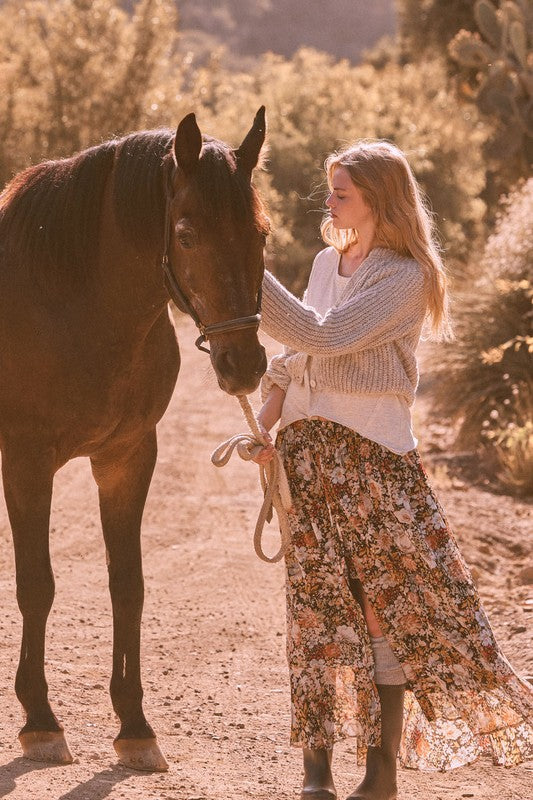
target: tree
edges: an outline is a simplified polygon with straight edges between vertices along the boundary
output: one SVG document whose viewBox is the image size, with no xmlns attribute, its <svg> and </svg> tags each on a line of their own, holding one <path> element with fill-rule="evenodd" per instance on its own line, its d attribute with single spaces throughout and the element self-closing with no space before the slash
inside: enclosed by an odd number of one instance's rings
<svg viewBox="0 0 533 800">
<path fill-rule="evenodd" d="M 59 0 L 52 4 L 35 0 L 22 3 L 11 0 L 0 8 L 0 89 L 3 136 L 0 154 L 0 173 L 3 181 L 30 161 L 68 155 L 91 144 L 141 126 L 149 111 L 150 95 L 173 54 L 176 21 L 174 4 L 169 0 L 140 0 L 131 18 L 123 11 L 118 0 Z"/>
</svg>

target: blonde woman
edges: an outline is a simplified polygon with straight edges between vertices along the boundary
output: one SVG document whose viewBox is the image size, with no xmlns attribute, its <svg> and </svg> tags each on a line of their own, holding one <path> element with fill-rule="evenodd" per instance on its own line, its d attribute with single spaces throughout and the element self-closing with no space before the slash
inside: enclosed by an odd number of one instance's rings
<svg viewBox="0 0 533 800">
<path fill-rule="evenodd" d="M 303 800 L 332 800 L 337 797 L 331 769 L 334 741 L 347 736 L 358 736 L 360 759 L 366 750 L 366 774 L 348 800 L 395 800 L 397 751 L 406 766 L 442 770 L 473 761 L 487 745 L 497 764 L 518 763 L 530 749 L 533 730 L 526 720 L 533 707 L 532 689 L 511 668 L 496 643 L 470 575 L 421 464 L 411 426 L 410 410 L 419 379 L 415 351 L 425 324 L 440 338 L 450 336 L 445 275 L 421 192 L 403 153 L 388 142 L 361 142 L 326 159 L 329 193 L 322 234 L 327 247 L 316 256 L 302 303 L 266 272 L 263 288 L 263 329 L 286 347 L 284 353 L 273 358 L 263 381 L 263 406 L 258 417 L 266 432 L 280 419 L 277 444 L 283 458 L 293 494 L 292 545 L 286 557 L 288 652 L 292 705 L 291 743 L 303 747 Z M 272 443 L 256 458 L 261 463 L 273 457 Z"/>
</svg>

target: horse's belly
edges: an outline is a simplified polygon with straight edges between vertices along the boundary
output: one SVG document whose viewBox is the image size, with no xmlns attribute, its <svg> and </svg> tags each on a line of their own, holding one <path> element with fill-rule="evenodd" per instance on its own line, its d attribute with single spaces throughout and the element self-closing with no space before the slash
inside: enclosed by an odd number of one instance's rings
<svg viewBox="0 0 533 800">
<path fill-rule="evenodd" d="M 179 368 L 179 352 L 173 328 L 167 319 L 153 328 L 148 337 L 126 349 L 121 344 L 105 343 L 95 346 L 94 341 L 71 341 L 55 336 L 30 336 L 24 332 L 4 340 L 0 352 L 0 445 L 19 440 L 43 441 L 43 446 L 56 448 L 60 464 L 79 455 L 90 455 L 105 443 L 115 438 L 140 436 L 155 426 L 163 414 L 172 395 Z"/>
</svg>

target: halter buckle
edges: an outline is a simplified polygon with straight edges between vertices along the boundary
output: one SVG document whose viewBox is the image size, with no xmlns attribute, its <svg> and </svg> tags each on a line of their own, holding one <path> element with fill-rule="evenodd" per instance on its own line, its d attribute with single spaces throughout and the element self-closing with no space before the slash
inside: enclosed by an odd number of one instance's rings
<svg viewBox="0 0 533 800">
<path fill-rule="evenodd" d="M 208 340 L 205 334 L 201 332 L 201 334 L 195 341 L 195 346 L 200 350 L 207 353 L 208 354 L 210 354 L 210 350 L 206 347 L 203 346 L 203 342 L 207 342 Z"/>
</svg>

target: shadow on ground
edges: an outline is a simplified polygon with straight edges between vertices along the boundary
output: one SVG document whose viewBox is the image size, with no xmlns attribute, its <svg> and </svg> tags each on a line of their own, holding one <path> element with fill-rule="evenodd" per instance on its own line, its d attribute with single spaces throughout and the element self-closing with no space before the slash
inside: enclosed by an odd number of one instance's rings
<svg viewBox="0 0 533 800">
<path fill-rule="evenodd" d="M 57 798 L 57 800 L 103 800 L 108 797 L 116 785 L 134 775 L 139 774 L 117 765 L 94 774 L 90 779 L 79 784 Z M 22 757 L 17 757 L 10 762 L 0 767 L 0 798 L 5 797 L 17 788 L 17 780 L 28 773 L 47 769 L 51 770 L 56 769 L 53 765 L 31 761 Z"/>
</svg>

